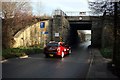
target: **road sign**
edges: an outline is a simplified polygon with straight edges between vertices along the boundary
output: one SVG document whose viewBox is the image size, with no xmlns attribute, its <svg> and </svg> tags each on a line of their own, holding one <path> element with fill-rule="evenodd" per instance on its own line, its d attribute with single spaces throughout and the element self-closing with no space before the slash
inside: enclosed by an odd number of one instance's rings
<svg viewBox="0 0 120 80">
<path fill-rule="evenodd" d="M 55 33 L 55 37 L 59 37 L 59 33 Z"/>
<path fill-rule="evenodd" d="M 42 32 L 40 33 L 42 34 L 47 34 L 49 33 L 44 31 Z"/>
<path fill-rule="evenodd" d="M 45 26 L 45 22 L 40 22 L 40 28 L 44 28 Z"/>
<path fill-rule="evenodd" d="M 46 34 L 48 34 L 48 32 L 43 33 Z"/>
</svg>

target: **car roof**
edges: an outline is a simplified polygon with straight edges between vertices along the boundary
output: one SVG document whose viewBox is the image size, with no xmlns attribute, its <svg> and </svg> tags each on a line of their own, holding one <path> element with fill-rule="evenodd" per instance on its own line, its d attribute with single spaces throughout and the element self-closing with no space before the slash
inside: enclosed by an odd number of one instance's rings
<svg viewBox="0 0 120 80">
<path fill-rule="evenodd" d="M 51 41 L 48 43 L 59 43 L 59 42 Z M 63 43 L 65 42 L 60 42 L 62 43 Z"/>
<path fill-rule="evenodd" d="M 51 43 L 59 43 L 57 42 L 48 42 Z"/>
</svg>

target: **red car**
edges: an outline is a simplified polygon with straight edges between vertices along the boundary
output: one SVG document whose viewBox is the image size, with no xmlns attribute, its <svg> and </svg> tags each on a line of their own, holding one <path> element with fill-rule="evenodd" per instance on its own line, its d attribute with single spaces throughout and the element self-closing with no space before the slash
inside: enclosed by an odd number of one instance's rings
<svg viewBox="0 0 120 80">
<path fill-rule="evenodd" d="M 63 43 L 65 42 L 52 42 L 48 43 L 44 49 L 44 53 L 46 57 L 48 57 L 59 56 L 63 58 L 64 56 L 71 53 L 71 48 L 68 46 Z"/>
</svg>

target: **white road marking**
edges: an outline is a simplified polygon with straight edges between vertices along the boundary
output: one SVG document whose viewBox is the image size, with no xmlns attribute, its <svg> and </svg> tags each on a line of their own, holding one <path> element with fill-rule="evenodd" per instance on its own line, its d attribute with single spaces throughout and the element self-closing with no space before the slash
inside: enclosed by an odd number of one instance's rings
<svg viewBox="0 0 120 80">
<path fill-rule="evenodd" d="M 9 61 L 7 60 L 3 60 L 1 61 L 0 62 L 3 63 Z"/>
<path fill-rule="evenodd" d="M 24 56 L 18 57 L 21 58 L 28 58 L 28 55 Z"/>
</svg>

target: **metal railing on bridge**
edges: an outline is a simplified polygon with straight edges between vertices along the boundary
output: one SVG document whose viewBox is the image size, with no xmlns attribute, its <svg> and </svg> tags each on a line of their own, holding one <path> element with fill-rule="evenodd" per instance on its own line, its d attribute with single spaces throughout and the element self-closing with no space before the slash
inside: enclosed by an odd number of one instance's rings
<svg viewBox="0 0 120 80">
<path fill-rule="evenodd" d="M 54 11 L 52 15 L 55 16 L 56 15 L 63 16 L 67 16 L 65 12 L 60 9 L 58 9 Z"/>
<path fill-rule="evenodd" d="M 54 16 L 56 15 L 63 16 L 88 16 L 92 15 L 91 12 L 92 11 L 65 11 L 65 12 L 60 9 L 57 9 L 56 11 L 55 9 L 52 15 Z"/>
<path fill-rule="evenodd" d="M 65 14 L 66 12 L 67 16 L 90 16 L 90 11 L 66 11 Z"/>
</svg>

